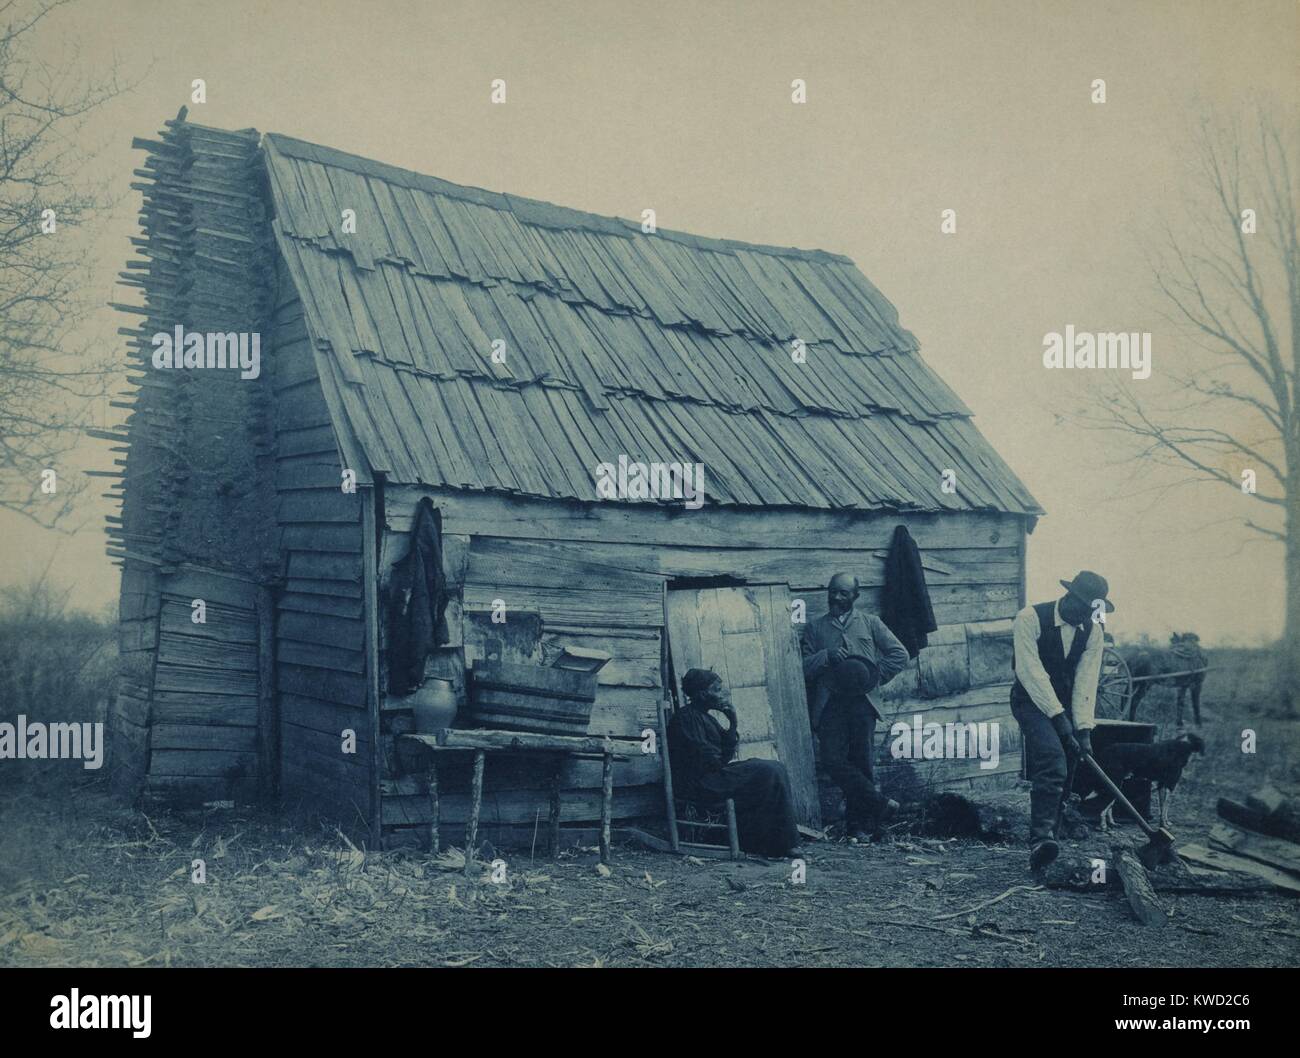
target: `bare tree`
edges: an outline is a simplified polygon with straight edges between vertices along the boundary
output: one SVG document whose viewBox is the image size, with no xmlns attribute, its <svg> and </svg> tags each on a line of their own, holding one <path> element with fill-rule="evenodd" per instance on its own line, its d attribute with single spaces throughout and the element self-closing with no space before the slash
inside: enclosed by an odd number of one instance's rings
<svg viewBox="0 0 1300 1058">
<path fill-rule="evenodd" d="M 1242 522 L 1263 539 L 1280 543 L 1285 553 L 1286 601 L 1283 653 L 1284 708 L 1293 716 L 1300 710 L 1300 467 L 1300 392 L 1300 238 L 1297 233 L 1296 145 L 1294 127 L 1281 123 L 1266 106 L 1258 106 L 1249 122 L 1207 117 L 1198 124 L 1192 138 L 1193 182 L 1180 230 L 1192 233 L 1176 237 L 1169 225 L 1149 258 L 1166 316 L 1187 338 L 1190 348 L 1180 349 L 1164 395 L 1119 384 L 1101 390 L 1078 420 L 1086 427 L 1123 433 L 1138 442 L 1141 456 L 1179 469 L 1185 480 L 1214 482 L 1237 491 L 1242 500 Z"/>
<path fill-rule="evenodd" d="M 60 42 L 61 54 L 41 36 L 52 16 L 70 0 L 10 0 L 0 4 L 0 507 L 18 511 L 45 525 L 54 525 L 69 511 L 78 484 L 59 459 L 80 441 L 88 407 L 105 392 L 113 364 L 94 355 L 78 331 L 90 313 L 87 244 L 74 233 L 104 207 L 101 193 L 84 176 L 92 113 L 121 90 L 114 71 L 91 79 L 71 42 Z M 50 493 L 47 469 L 56 472 L 56 490 Z"/>
</svg>

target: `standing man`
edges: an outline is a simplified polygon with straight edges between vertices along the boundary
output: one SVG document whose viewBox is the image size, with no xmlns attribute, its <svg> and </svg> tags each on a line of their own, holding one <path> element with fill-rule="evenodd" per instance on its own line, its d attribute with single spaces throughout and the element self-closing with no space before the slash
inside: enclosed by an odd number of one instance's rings
<svg viewBox="0 0 1300 1058">
<path fill-rule="evenodd" d="M 1074 769 L 1082 752 L 1091 755 L 1091 731 L 1095 725 L 1094 708 L 1104 646 L 1104 631 L 1093 627 L 1093 613 L 1114 611 L 1114 605 L 1107 600 L 1108 582 L 1096 572 L 1082 571 L 1071 581 L 1059 581 L 1067 592 L 1058 600 L 1024 607 L 1013 622 L 1013 668 L 1016 676 L 1011 689 L 1011 710 L 1021 729 L 1026 773 L 1031 784 L 1030 865 L 1035 871 L 1052 862 L 1058 855 L 1057 828 Z"/>
<path fill-rule="evenodd" d="M 910 662 L 907 651 L 879 617 L 853 608 L 860 593 L 857 578 L 847 573 L 836 573 L 828 585 L 828 613 L 806 626 L 801 642 L 804 676 L 807 684 L 811 727 L 818 736 L 820 762 L 847 799 L 846 828 L 851 838 L 865 840 L 897 811 L 898 804 L 880 794 L 874 782 L 874 739 L 876 722 L 882 717 L 868 693 L 888 682 Z"/>
</svg>

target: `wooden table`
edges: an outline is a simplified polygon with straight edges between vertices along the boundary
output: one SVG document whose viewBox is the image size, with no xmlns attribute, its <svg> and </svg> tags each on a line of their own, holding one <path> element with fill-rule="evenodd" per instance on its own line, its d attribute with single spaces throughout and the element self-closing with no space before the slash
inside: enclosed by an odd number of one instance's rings
<svg viewBox="0 0 1300 1058">
<path fill-rule="evenodd" d="M 483 777 L 487 752 L 555 754 L 558 759 L 550 796 L 549 832 L 551 856 L 558 852 L 560 829 L 560 765 L 563 757 L 598 758 L 603 761 L 601 814 L 600 861 L 608 864 L 612 813 L 613 761 L 626 761 L 632 748 L 639 748 L 639 741 L 584 736 L 556 735 L 485 729 L 445 729 L 434 733 L 407 734 L 400 737 L 409 744 L 415 744 L 428 751 L 430 760 L 427 775 L 431 814 L 430 846 L 435 856 L 440 849 L 439 832 L 440 817 L 437 757 L 438 753 L 472 751 L 474 755 L 470 813 L 466 834 L 465 875 L 471 875 L 481 809 Z"/>
</svg>

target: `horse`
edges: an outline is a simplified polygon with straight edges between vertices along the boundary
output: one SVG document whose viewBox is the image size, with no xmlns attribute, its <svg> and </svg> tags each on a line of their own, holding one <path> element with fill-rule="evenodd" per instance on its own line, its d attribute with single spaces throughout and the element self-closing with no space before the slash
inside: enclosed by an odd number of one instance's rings
<svg viewBox="0 0 1300 1058">
<path fill-rule="evenodd" d="M 1195 727 L 1201 725 L 1200 699 L 1208 658 L 1199 645 L 1199 636 L 1193 632 L 1172 634 L 1169 648 L 1145 648 L 1129 660 L 1129 666 L 1136 685 L 1130 705 L 1128 719 L 1134 721 L 1140 703 L 1152 683 L 1172 681 L 1177 690 L 1177 726 L 1183 726 L 1184 700 L 1190 690 Z M 1169 673 L 1182 674 L 1164 679 Z"/>
</svg>

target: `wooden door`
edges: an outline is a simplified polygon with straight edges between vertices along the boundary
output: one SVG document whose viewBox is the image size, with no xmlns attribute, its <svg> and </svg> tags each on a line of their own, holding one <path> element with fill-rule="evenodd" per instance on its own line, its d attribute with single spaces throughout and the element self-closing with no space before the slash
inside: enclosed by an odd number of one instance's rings
<svg viewBox="0 0 1300 1058">
<path fill-rule="evenodd" d="M 802 667 L 790 611 L 788 587 L 782 583 L 739 587 L 674 590 L 666 594 L 666 620 L 675 680 L 680 702 L 680 679 L 693 667 L 709 668 L 718 673 L 730 688 L 740 737 L 736 759 L 774 759 L 784 763 L 791 779 L 796 819 L 806 825 L 820 829 L 819 802 Z"/>
</svg>

